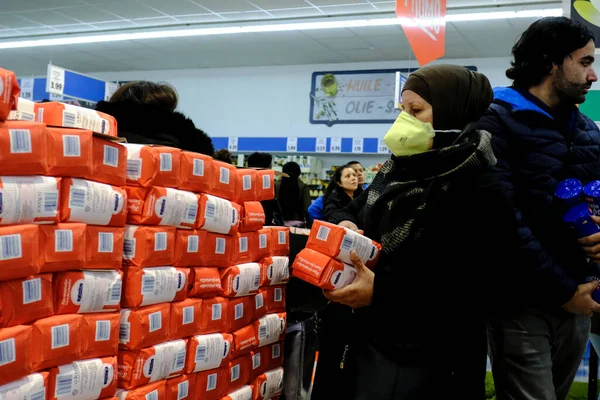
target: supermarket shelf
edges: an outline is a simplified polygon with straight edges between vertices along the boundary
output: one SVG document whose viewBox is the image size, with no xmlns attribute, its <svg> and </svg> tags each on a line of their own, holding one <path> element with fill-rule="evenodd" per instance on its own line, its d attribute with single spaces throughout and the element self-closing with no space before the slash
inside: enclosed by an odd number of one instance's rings
<svg viewBox="0 0 600 400">
<path fill-rule="evenodd" d="M 340 151 L 331 151 L 331 138 L 326 138 L 326 145 L 324 151 L 316 152 L 317 138 L 297 138 L 297 152 L 287 152 L 288 137 L 282 137 L 275 138 L 269 137 L 238 137 L 237 150 L 234 152 L 253 152 L 257 151 L 261 152 L 280 153 L 292 154 L 299 153 L 332 154 L 380 154 L 384 155 L 389 153 L 379 152 L 379 138 L 364 138 L 361 152 L 353 152 L 353 138 L 341 138 L 341 147 Z M 229 137 L 212 137 L 213 143 L 216 149 L 224 148 L 228 148 L 229 142 Z"/>
</svg>

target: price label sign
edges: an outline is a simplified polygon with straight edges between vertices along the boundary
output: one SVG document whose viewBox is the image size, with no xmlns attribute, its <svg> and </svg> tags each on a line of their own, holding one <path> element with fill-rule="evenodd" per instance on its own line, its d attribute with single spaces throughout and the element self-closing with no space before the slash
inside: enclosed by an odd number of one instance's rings
<svg viewBox="0 0 600 400">
<path fill-rule="evenodd" d="M 229 137 L 228 140 L 228 150 L 231 152 L 237 152 L 238 150 L 238 137 Z"/>
<path fill-rule="evenodd" d="M 31 100 L 33 100 L 33 93 L 34 79 L 21 79 L 21 90 L 20 97 L 24 99 Z"/>
<path fill-rule="evenodd" d="M 48 65 L 47 80 L 47 84 L 46 91 L 49 93 L 62 96 L 64 94 L 65 74 L 65 69 L 50 64 Z"/>
<path fill-rule="evenodd" d="M 389 154 L 390 152 L 387 146 L 382 138 L 381 137 L 378 141 L 378 153 L 381 154 Z"/>
<path fill-rule="evenodd" d="M 362 153 L 363 151 L 363 138 L 353 138 L 352 151 L 354 153 Z"/>
<path fill-rule="evenodd" d="M 324 153 L 328 150 L 326 149 L 327 139 L 325 138 L 317 138 L 316 141 L 315 153 Z"/>
<path fill-rule="evenodd" d="M 110 99 L 114 93 L 115 93 L 119 86 L 117 83 L 113 82 L 106 82 L 105 85 L 105 93 L 104 100 L 106 101 L 110 101 Z"/>
<path fill-rule="evenodd" d="M 342 138 L 336 137 L 338 138 L 331 138 L 330 148 L 330 152 L 333 153 L 341 153 L 342 147 Z"/>
<path fill-rule="evenodd" d="M 289 152 L 297 152 L 298 150 L 298 138 L 294 137 L 288 137 L 287 140 L 286 151 Z"/>
</svg>

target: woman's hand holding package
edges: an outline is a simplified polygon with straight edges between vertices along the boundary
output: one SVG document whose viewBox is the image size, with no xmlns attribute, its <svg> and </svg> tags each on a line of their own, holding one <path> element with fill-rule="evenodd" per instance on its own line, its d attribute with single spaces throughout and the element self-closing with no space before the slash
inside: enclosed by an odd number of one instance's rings
<svg viewBox="0 0 600 400">
<path fill-rule="evenodd" d="M 374 278 L 374 272 L 367 268 L 360 259 L 358 255 L 355 251 L 351 251 L 351 259 L 357 271 L 356 279 L 349 285 L 343 288 L 330 291 L 324 291 L 324 295 L 330 300 L 336 302 L 355 308 L 365 307 L 371 305 L 373 296 Z"/>
<path fill-rule="evenodd" d="M 596 262 L 600 262 L 600 233 L 598 233 L 579 239 L 578 241 L 587 257 Z M 595 223 L 600 224 L 600 217 L 596 216 L 590 216 Z"/>
<path fill-rule="evenodd" d="M 341 221 L 338 225 L 349 229 L 356 232 L 360 234 L 364 234 L 364 231 L 359 229 L 357 225 L 351 221 L 345 220 L 346 221 Z"/>
</svg>

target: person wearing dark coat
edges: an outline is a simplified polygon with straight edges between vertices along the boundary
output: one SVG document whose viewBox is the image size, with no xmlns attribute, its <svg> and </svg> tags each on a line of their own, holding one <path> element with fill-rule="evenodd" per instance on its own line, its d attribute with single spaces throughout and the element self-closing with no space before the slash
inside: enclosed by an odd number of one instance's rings
<svg viewBox="0 0 600 400">
<path fill-rule="evenodd" d="M 96 106 L 96 110 L 106 113 L 117 119 L 119 137 L 126 138 L 128 143 L 163 145 L 212 156 L 215 150 L 210 137 L 203 131 L 195 126 L 193 121 L 180 112 L 175 111 L 178 103 L 178 97 L 174 88 L 167 84 L 144 81 L 133 81 L 120 86 L 109 101 L 101 101 Z"/>
<path fill-rule="evenodd" d="M 348 370 L 341 384 L 347 386 L 347 399 L 364 400 L 428 400 L 442 397 L 452 399 L 484 399 L 487 351 L 486 320 L 488 310 L 494 307 L 498 289 L 494 278 L 510 258 L 505 250 L 516 240 L 516 232 L 498 229 L 499 222 L 514 219 L 510 205 L 500 189 L 498 180 L 488 178 L 496 162 L 491 146 L 491 134 L 469 126 L 481 117 L 492 101 L 493 93 L 488 79 L 482 74 L 455 65 L 438 65 L 421 68 L 411 74 L 404 85 L 402 95 L 402 112 L 383 140 L 394 155 L 384 164 L 369 187 L 345 208 L 333 214 L 329 221 L 360 232 L 383 245 L 377 265 L 371 271 L 352 253 L 357 278 L 349 286 L 324 293 L 331 301 L 354 308 L 354 342 L 349 346 L 344 363 Z"/>
</svg>

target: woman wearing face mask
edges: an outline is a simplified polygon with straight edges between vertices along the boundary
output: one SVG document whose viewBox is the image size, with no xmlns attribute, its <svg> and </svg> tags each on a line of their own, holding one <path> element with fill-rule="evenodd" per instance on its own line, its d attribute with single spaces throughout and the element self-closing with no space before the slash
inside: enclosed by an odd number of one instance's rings
<svg viewBox="0 0 600 400">
<path fill-rule="evenodd" d="M 490 105 L 493 95 L 489 80 L 483 75 L 458 66 L 440 65 L 422 68 L 411 74 L 403 87 L 402 100 L 403 112 L 383 139 L 394 155 L 383 166 L 368 189 L 348 206 L 331 217 L 330 221 L 363 232 L 383 246 L 377 266 L 370 272 L 355 256 L 354 263 L 359 275 L 351 285 L 324 294 L 332 301 L 355 308 L 357 337 L 351 359 L 353 376 L 348 376 L 347 384 L 354 384 L 350 400 L 424 400 L 441 397 L 467 399 L 485 399 L 486 344 L 485 315 L 493 305 L 495 289 L 494 273 L 511 260 L 505 250 L 507 241 L 516 240 L 514 232 L 498 232 L 494 222 L 513 217 L 512 209 L 494 181 L 485 175 L 496 165 L 488 133 L 471 129 L 469 124 L 478 120 Z"/>
<path fill-rule="evenodd" d="M 358 179 L 355 170 L 351 165 L 347 164 L 336 169 L 328 186 L 323 199 L 323 217 L 326 222 L 334 213 L 348 205 L 353 199 L 358 186 Z"/>
</svg>

